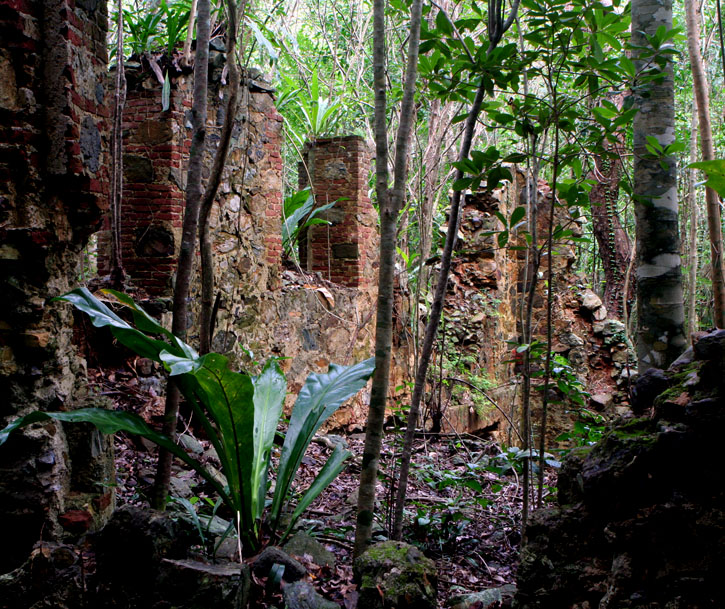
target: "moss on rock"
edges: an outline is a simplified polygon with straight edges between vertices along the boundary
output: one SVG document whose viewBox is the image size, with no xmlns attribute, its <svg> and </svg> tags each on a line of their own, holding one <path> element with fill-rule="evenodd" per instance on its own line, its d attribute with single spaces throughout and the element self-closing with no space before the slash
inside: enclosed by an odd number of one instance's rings
<svg viewBox="0 0 725 609">
<path fill-rule="evenodd" d="M 356 577 L 360 583 L 358 609 L 388 609 L 410 607 L 425 609 L 436 607 L 437 583 L 437 573 L 435 563 L 423 555 L 419 549 L 403 542 L 387 541 L 373 546 L 356 559 L 355 564 Z"/>
</svg>

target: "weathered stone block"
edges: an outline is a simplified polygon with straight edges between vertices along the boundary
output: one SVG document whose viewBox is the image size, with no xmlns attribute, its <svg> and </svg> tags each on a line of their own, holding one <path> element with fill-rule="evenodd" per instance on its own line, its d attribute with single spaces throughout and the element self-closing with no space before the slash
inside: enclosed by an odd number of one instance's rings
<svg viewBox="0 0 725 609">
<path fill-rule="evenodd" d="M 132 154 L 124 154 L 123 158 L 124 180 L 128 183 L 149 183 L 154 181 L 154 173 L 151 160 L 143 156 Z"/>
<path fill-rule="evenodd" d="M 419 609 L 435 609 L 437 605 L 437 570 L 434 562 L 425 556 L 418 548 L 402 542 L 388 541 L 371 547 L 355 560 L 355 570 L 356 578 L 359 582 L 359 594 L 358 609 L 400 609 L 412 607 Z"/>
<path fill-rule="evenodd" d="M 349 259 L 354 260 L 358 258 L 359 254 L 359 249 L 357 244 L 345 243 L 347 244 L 338 244 L 332 246 L 332 257 L 336 259 Z"/>
</svg>

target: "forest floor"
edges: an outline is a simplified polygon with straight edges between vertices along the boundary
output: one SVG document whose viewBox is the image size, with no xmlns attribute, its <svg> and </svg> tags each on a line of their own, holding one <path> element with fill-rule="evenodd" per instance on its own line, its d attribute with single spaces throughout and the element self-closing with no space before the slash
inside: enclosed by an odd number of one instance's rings
<svg viewBox="0 0 725 609">
<path fill-rule="evenodd" d="M 438 607 L 445 607 L 450 597 L 515 583 L 522 507 L 521 464 L 514 451 L 503 451 L 496 443 L 473 436 L 453 435 L 420 437 L 416 442 L 408 490 L 407 523 L 404 540 L 417 546 L 436 562 L 439 575 Z M 310 507 L 299 522 L 299 528 L 309 533 L 335 554 L 336 564 L 333 568 L 306 563 L 312 581 L 323 595 L 345 607 L 354 607 L 356 603 L 352 558 L 358 485 L 364 433 L 341 436 L 355 457 L 347 468 Z M 95 390 L 111 398 L 118 408 L 138 413 L 152 424 L 159 423 L 163 407 L 159 381 L 153 376 L 143 378 L 132 368 L 112 371 L 94 370 Z M 117 491 L 119 505 L 126 503 L 148 506 L 146 499 L 153 480 L 156 448 L 143 440 L 118 433 L 116 437 Z M 376 508 L 376 540 L 387 540 L 389 499 L 387 490 L 402 438 L 401 430 L 389 429 L 384 436 Z M 191 500 L 200 512 L 212 512 L 202 479 L 176 464 L 172 484 L 172 493 Z M 332 440 L 339 441 L 340 436 L 321 436 L 311 444 L 294 484 L 300 490 L 307 488 L 331 451 Z M 257 607 L 280 606 L 280 591 L 262 580 L 257 587 Z M 555 472 L 547 470 L 543 501 L 551 499 L 555 490 Z M 193 422 L 185 433 L 198 449 L 208 451 L 209 442 L 194 437 Z"/>
</svg>

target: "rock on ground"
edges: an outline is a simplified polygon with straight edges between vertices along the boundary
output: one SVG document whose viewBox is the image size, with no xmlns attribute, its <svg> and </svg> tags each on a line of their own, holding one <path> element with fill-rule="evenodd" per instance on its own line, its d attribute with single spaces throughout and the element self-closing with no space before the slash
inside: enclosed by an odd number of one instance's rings
<svg viewBox="0 0 725 609">
<path fill-rule="evenodd" d="M 435 563 L 424 555 L 418 548 L 402 542 L 386 541 L 372 546 L 355 560 L 356 577 L 360 583 L 358 587 L 359 592 L 358 609 L 400 609 L 404 608 L 433 609 L 437 608 L 437 571 Z"/>
</svg>

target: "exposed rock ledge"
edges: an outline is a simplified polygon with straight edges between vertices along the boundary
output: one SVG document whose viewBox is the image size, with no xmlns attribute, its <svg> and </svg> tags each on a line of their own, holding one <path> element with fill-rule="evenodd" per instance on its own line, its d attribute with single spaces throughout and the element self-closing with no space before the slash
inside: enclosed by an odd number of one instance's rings
<svg viewBox="0 0 725 609">
<path fill-rule="evenodd" d="M 696 609 L 725 607 L 725 587 L 722 580 L 725 569 L 725 470 L 721 438 L 725 421 L 725 331 L 716 331 L 699 340 L 691 352 L 658 377 L 666 379 L 664 392 L 649 401 L 651 415 L 616 427 L 596 447 L 577 450 L 566 459 L 560 475 L 558 506 L 535 514 L 527 530 L 528 542 L 522 553 L 515 606 L 521 609 L 586 608 Z M 647 387 L 638 387 L 641 401 Z"/>
</svg>

